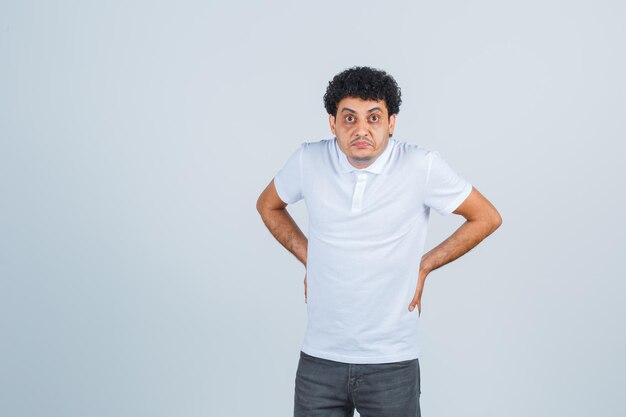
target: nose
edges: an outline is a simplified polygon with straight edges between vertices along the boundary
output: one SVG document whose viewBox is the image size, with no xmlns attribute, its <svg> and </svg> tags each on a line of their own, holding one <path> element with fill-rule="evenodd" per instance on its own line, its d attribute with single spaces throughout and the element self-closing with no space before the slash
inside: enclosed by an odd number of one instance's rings
<svg viewBox="0 0 626 417">
<path fill-rule="evenodd" d="M 365 119 L 361 119 L 356 126 L 355 132 L 354 133 L 356 137 L 367 137 L 368 133 L 367 127 L 367 120 Z"/>
</svg>

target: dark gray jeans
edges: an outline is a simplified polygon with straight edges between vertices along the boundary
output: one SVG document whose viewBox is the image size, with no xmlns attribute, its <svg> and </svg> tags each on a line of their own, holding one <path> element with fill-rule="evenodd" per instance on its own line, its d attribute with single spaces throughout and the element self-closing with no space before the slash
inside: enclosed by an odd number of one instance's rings
<svg viewBox="0 0 626 417">
<path fill-rule="evenodd" d="M 353 417 L 355 408 L 362 417 L 420 417 L 419 397 L 421 392 L 420 387 L 420 371 L 418 359 L 397 362 L 377 364 L 353 364 L 334 361 L 311 356 L 301 351 L 295 380 L 294 417 Z"/>
</svg>

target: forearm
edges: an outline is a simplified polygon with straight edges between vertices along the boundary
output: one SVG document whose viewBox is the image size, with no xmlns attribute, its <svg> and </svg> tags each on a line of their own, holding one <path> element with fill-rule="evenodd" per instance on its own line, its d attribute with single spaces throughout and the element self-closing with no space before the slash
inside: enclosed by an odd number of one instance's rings
<svg viewBox="0 0 626 417">
<path fill-rule="evenodd" d="M 308 243 L 308 240 L 290 215 L 287 210 L 283 209 L 266 209 L 259 212 L 266 226 L 272 234 L 279 242 L 283 246 L 290 252 L 306 267 Z"/>
<path fill-rule="evenodd" d="M 428 273 L 455 260 L 463 255 L 479 244 L 485 238 L 496 230 L 498 226 L 491 221 L 483 220 L 468 220 L 461 225 L 454 233 L 445 240 L 425 254 L 423 255 L 420 266 L 421 269 Z"/>
</svg>

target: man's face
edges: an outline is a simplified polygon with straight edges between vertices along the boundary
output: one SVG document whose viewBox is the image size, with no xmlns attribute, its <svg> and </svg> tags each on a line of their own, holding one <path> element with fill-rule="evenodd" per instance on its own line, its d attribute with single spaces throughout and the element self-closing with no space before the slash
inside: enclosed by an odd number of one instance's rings
<svg viewBox="0 0 626 417">
<path fill-rule="evenodd" d="M 385 149 L 395 126 L 396 115 L 388 116 L 388 111 L 384 100 L 366 100 L 356 97 L 346 97 L 339 102 L 337 108 L 337 116 L 329 115 L 330 126 L 332 133 L 336 136 L 339 147 L 343 151 L 351 165 L 357 168 L 364 168 L 372 164 Z"/>
</svg>

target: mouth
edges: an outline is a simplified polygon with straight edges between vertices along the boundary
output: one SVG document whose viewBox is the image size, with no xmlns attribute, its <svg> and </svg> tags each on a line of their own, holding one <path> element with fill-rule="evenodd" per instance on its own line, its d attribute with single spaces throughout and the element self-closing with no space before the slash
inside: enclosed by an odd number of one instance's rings
<svg viewBox="0 0 626 417">
<path fill-rule="evenodd" d="M 357 141 L 353 143 L 352 146 L 356 146 L 358 148 L 364 148 L 371 145 L 366 141 Z"/>
</svg>

